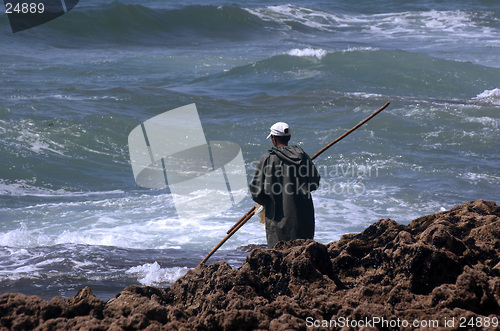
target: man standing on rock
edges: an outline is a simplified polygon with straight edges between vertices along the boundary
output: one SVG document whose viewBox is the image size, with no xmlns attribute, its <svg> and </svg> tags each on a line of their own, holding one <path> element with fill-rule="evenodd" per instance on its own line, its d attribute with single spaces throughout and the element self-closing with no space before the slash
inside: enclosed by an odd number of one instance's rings
<svg viewBox="0 0 500 331">
<path fill-rule="evenodd" d="M 309 156 L 298 146 L 287 146 L 291 136 L 290 126 L 283 122 L 278 122 L 273 125 L 267 139 L 271 138 L 274 147 L 266 152 L 260 159 L 256 168 L 254 176 L 250 183 L 250 190 L 253 200 L 265 208 L 265 217 L 266 233 L 268 248 L 273 248 L 278 241 L 300 239 L 313 239 L 315 226 L 314 210 L 311 192 L 319 187 L 320 176 Z"/>
</svg>

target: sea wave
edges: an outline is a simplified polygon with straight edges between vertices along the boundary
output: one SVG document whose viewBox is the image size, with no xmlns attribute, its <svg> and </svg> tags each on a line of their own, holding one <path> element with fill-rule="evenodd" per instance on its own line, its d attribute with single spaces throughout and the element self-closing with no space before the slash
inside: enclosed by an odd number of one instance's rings
<svg viewBox="0 0 500 331">
<path fill-rule="evenodd" d="M 267 22 L 273 22 L 289 29 L 295 29 L 299 26 L 328 32 L 349 30 L 388 35 L 404 34 L 417 36 L 423 33 L 444 32 L 462 33 L 466 36 L 472 33 L 479 34 L 494 33 L 495 29 L 489 26 L 496 16 L 493 12 L 485 11 L 447 10 L 437 10 L 393 12 L 374 14 L 345 13 L 324 11 L 290 4 L 285 5 L 269 6 L 257 8 L 246 8 L 248 12 Z"/>
<path fill-rule="evenodd" d="M 466 62 L 439 59 L 423 54 L 397 50 L 382 50 L 371 48 L 355 48 L 347 50 L 331 50 L 319 48 L 294 49 L 274 55 L 266 59 L 242 66 L 237 66 L 224 72 L 206 76 L 190 82 L 183 90 L 203 93 L 217 89 L 218 93 L 225 95 L 231 91 L 227 86 L 238 86 L 243 80 L 247 87 L 252 87 L 252 93 L 259 89 L 267 95 L 277 95 L 283 93 L 327 90 L 344 93 L 362 92 L 366 94 L 381 94 L 402 97 L 450 98 L 468 100 L 489 86 L 498 86 L 500 82 L 500 69 L 486 67 Z"/>
<path fill-rule="evenodd" d="M 147 7 L 147 4 L 128 4 L 115 2 L 96 6 L 77 7 L 67 14 L 51 22 L 24 33 L 24 37 L 58 41 L 60 46 L 67 46 L 90 38 L 96 45 L 102 42 L 113 43 L 163 44 L 193 42 L 193 39 L 206 38 L 213 40 L 245 40 L 251 38 L 261 39 L 263 33 L 290 31 L 302 33 L 320 33 L 327 32 L 354 33 L 369 36 L 384 36 L 392 38 L 402 36 L 421 38 L 429 34 L 446 35 L 454 38 L 458 35 L 471 39 L 488 36 L 495 39 L 499 34 L 496 13 L 487 11 L 444 10 L 410 11 L 373 14 L 347 13 L 338 9 L 324 10 L 289 4 L 249 8 L 236 6 L 190 5 L 178 8 L 159 8 Z M 61 35 L 68 38 L 61 39 Z"/>
<path fill-rule="evenodd" d="M 278 23 L 290 29 L 299 24 L 310 28 L 328 31 L 335 27 L 347 26 L 348 22 L 357 21 L 355 20 L 344 16 L 332 14 L 325 11 L 315 10 L 304 7 L 289 4 L 283 5 L 269 6 L 258 8 L 246 8 L 248 12 L 265 21 Z"/>
<path fill-rule="evenodd" d="M 50 39 L 63 40 L 72 43 L 76 43 L 80 40 L 90 39 L 97 44 L 101 42 L 122 44 L 132 41 L 139 44 L 167 44 L 181 40 L 185 41 L 195 37 L 202 37 L 220 39 L 245 39 L 252 35 L 256 35 L 269 25 L 240 7 L 232 6 L 193 5 L 177 9 L 169 9 L 149 8 L 142 5 L 132 5 L 116 2 L 96 7 L 76 8 L 67 14 L 51 22 L 29 31 L 25 36 L 33 36 L 44 39 L 50 35 Z M 61 39 L 65 34 L 69 38 Z"/>
</svg>

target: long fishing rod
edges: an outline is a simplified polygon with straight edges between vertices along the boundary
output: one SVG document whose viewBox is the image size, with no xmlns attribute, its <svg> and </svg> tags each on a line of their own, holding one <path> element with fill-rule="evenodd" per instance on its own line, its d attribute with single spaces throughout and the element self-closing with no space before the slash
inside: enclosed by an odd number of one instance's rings
<svg viewBox="0 0 500 331">
<path fill-rule="evenodd" d="M 235 223 L 228 231 L 226 236 L 200 263 L 199 265 L 204 264 L 224 243 L 236 232 L 254 215 L 258 208 L 258 204 L 256 204 Z M 313 160 L 335 144 L 344 138 L 374 117 L 382 111 L 389 106 L 390 102 L 387 102 L 380 108 L 355 126 L 333 141 L 331 142 L 311 157 L 311 160 Z"/>
</svg>

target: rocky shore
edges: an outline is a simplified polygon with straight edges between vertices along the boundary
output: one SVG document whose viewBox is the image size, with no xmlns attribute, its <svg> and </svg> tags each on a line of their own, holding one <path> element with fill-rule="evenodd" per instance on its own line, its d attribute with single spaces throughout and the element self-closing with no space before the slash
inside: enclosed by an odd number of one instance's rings
<svg viewBox="0 0 500 331">
<path fill-rule="evenodd" d="M 0 330 L 69 330 L 74 329 L 97 330 L 257 330 L 305 330 L 309 328 L 334 329 L 397 330 L 432 329 L 453 330 L 499 330 L 500 306 L 500 208 L 493 202 L 479 200 L 458 206 L 448 211 L 419 218 L 406 225 L 401 225 L 390 219 L 379 220 L 361 233 L 345 235 L 338 241 L 325 245 L 307 239 L 278 244 L 273 251 L 259 248 L 253 250 L 239 269 L 235 270 L 223 261 L 191 270 L 167 289 L 131 286 L 106 302 L 94 296 L 88 287 L 81 289 L 75 297 L 64 299 L 56 297 L 48 302 L 37 297 L 18 294 L 5 294 L 0 297 Z"/>
</svg>

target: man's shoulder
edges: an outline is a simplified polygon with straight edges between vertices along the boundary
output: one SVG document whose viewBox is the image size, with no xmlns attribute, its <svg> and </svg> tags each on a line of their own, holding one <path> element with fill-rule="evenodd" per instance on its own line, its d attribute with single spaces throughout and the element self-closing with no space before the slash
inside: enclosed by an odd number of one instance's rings
<svg viewBox="0 0 500 331">
<path fill-rule="evenodd" d="M 303 149 L 303 148 L 297 145 L 291 145 L 293 146 L 289 146 L 289 147 L 293 154 L 302 159 L 306 159 L 310 157 L 308 155 Z"/>
<path fill-rule="evenodd" d="M 288 158 L 297 160 L 301 160 L 308 159 L 309 157 L 300 146 L 294 145 L 283 147 L 273 147 L 265 152 L 261 157 L 259 161 L 261 163 L 278 162 L 283 158 L 287 159 Z"/>
<path fill-rule="evenodd" d="M 264 165 L 262 164 L 266 163 L 266 160 L 268 160 L 272 154 L 272 152 L 273 151 L 269 150 L 267 151 L 263 154 L 262 155 L 259 160 L 259 164 Z"/>
<path fill-rule="evenodd" d="M 304 150 L 302 149 L 303 148 L 297 145 L 293 145 L 291 146 L 290 147 L 299 153 L 304 154 L 305 154 Z"/>
<path fill-rule="evenodd" d="M 290 152 L 301 154 L 299 153 L 305 153 L 301 146 L 295 145 L 287 145 L 289 146 L 279 147 L 272 147 L 269 151 L 268 149 L 268 153 L 274 154 L 275 153 L 281 149 L 282 150 L 287 150 Z"/>
<path fill-rule="evenodd" d="M 273 154 L 274 154 L 273 150 L 271 149 L 267 150 L 263 155 L 262 153 L 261 159 L 263 159 L 267 158 Z"/>
</svg>

